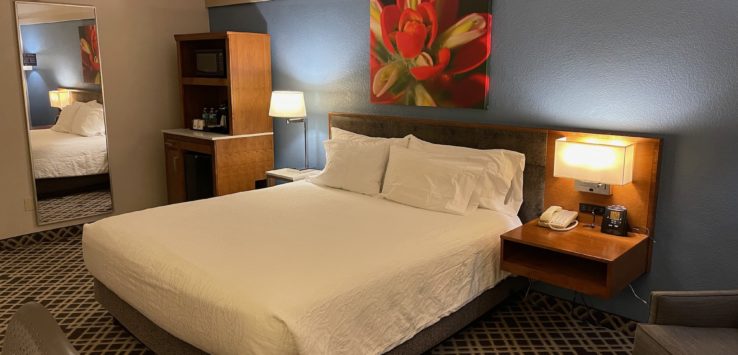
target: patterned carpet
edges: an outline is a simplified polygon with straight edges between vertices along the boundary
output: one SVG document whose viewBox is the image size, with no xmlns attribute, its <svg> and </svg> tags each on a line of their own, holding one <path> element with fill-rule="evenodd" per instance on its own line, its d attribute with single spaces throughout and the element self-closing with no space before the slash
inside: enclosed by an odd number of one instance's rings
<svg viewBox="0 0 738 355">
<path fill-rule="evenodd" d="M 47 307 L 56 318 L 74 346 L 83 354 L 144 354 L 150 352 L 124 329 L 116 324 L 111 317 L 94 299 L 91 276 L 87 273 L 82 260 L 80 226 L 0 241 L 0 344 L 2 344 L 7 322 L 15 311 L 24 303 L 35 300 Z M 636 323 L 578 305 L 572 308 L 573 303 L 532 291 L 525 300 L 518 298 L 509 300 L 478 321 L 432 350 L 430 354 L 628 354 L 632 346 L 632 333 Z"/>
<path fill-rule="evenodd" d="M 112 212 L 112 197 L 109 191 L 95 191 L 91 192 L 79 193 L 66 196 L 39 200 L 37 205 L 38 219 L 38 224 L 49 224 L 57 222 L 99 215 Z"/>
</svg>

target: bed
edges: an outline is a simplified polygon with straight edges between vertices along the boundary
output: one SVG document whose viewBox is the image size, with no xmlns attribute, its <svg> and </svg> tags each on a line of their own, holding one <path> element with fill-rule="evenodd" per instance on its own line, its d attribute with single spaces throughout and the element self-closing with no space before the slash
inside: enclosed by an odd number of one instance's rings
<svg viewBox="0 0 738 355">
<path fill-rule="evenodd" d="M 29 135 L 34 177 L 36 185 L 36 191 L 39 198 L 45 198 L 66 195 L 72 193 L 110 189 L 108 167 L 108 160 L 106 136 L 85 137 L 74 134 L 57 132 L 50 129 L 31 129 Z M 102 96 L 100 92 L 83 90 L 67 89 L 72 95 L 73 100 L 83 102 L 95 100 L 102 103 Z"/>
<path fill-rule="evenodd" d="M 57 132 L 50 129 L 30 130 L 30 137 L 32 150 L 34 179 L 40 179 L 74 177 L 104 174 L 108 173 L 108 165 L 106 143 L 106 136 L 85 137 L 74 134 Z"/>
<path fill-rule="evenodd" d="M 431 141 L 483 148 L 505 148 L 526 153 L 525 201 L 518 217 L 482 209 L 465 216 L 427 211 L 376 198 L 302 182 L 116 216 L 85 226 L 83 244 L 85 263 L 95 279 L 96 297 L 111 314 L 151 349 L 161 353 L 420 353 L 431 348 L 495 306 L 522 285 L 518 278 L 508 278 L 499 268 L 499 235 L 538 214 L 542 206 L 546 133 L 541 131 L 345 114 L 331 114 L 331 126 L 373 136 L 400 137 L 410 133 Z"/>
</svg>

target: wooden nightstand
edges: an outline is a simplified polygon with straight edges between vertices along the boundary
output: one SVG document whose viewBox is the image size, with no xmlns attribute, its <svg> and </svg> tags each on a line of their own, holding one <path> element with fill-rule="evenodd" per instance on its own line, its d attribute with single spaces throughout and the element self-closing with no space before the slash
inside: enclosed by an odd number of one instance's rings
<svg viewBox="0 0 738 355">
<path fill-rule="evenodd" d="M 318 175 L 322 171 L 313 169 L 300 170 L 289 168 L 285 168 L 281 169 L 273 170 L 266 172 L 267 178 L 267 184 L 269 187 L 274 186 L 279 182 L 291 182 L 303 180 L 310 177 Z"/>
<path fill-rule="evenodd" d="M 628 237 L 618 237 L 602 233 L 599 227 L 591 228 L 580 226 L 569 232 L 558 232 L 538 226 L 536 219 L 501 235 L 502 249 L 501 268 L 511 273 L 601 298 L 610 298 L 648 270 L 648 252 L 650 241 L 647 235 L 630 233 Z"/>
</svg>

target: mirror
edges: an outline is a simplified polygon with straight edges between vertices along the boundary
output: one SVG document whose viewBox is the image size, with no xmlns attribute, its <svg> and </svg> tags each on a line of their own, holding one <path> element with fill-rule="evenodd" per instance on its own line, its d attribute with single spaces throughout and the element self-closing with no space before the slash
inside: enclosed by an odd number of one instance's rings
<svg viewBox="0 0 738 355">
<path fill-rule="evenodd" d="M 108 162 L 108 151 L 102 81 L 95 11 L 95 7 L 72 5 L 17 1 L 15 5 L 18 30 L 20 59 L 26 105 L 26 122 L 28 130 L 29 151 L 34 182 L 37 220 L 39 225 L 43 225 L 109 213 L 113 211 Z"/>
</svg>

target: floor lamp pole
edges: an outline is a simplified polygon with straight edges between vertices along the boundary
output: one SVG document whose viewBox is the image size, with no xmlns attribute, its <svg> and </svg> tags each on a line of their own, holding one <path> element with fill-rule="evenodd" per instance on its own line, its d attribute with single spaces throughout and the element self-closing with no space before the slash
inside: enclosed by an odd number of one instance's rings
<svg viewBox="0 0 738 355">
<path fill-rule="evenodd" d="M 304 138 L 304 165 L 305 163 L 304 169 L 307 170 L 309 166 L 308 165 L 308 150 L 307 131 L 307 117 L 303 118 Z"/>
</svg>

